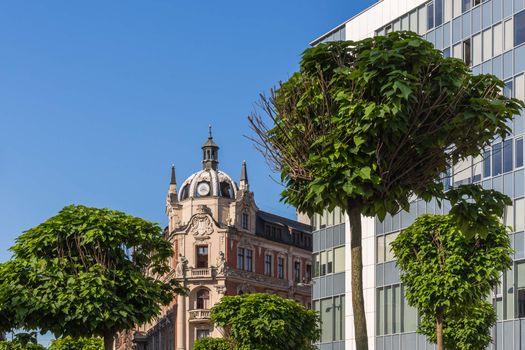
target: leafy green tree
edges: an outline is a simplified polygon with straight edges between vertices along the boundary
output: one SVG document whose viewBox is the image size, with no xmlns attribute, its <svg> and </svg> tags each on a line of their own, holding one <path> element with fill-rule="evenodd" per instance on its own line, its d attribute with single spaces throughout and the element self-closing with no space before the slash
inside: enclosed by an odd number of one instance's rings
<svg viewBox="0 0 525 350">
<path fill-rule="evenodd" d="M 232 344 L 226 339 L 222 338 L 217 338 L 203 337 L 195 341 L 193 345 L 193 350 L 233 350 Z"/>
<path fill-rule="evenodd" d="M 496 320 L 495 312 L 491 305 L 485 301 L 505 270 L 509 268 L 512 263 L 510 241 L 506 226 L 499 221 L 505 206 L 511 203 L 509 198 L 502 194 L 492 190 L 484 190 L 474 184 L 450 190 L 450 196 L 452 205 L 451 214 L 445 215 L 422 215 L 409 227 L 400 233 L 391 246 L 401 271 L 401 280 L 405 287 L 405 296 L 409 304 L 417 308 L 423 319 L 418 331 L 428 336 L 430 340 L 436 342 L 438 350 L 447 349 L 469 350 L 486 348 L 491 342 L 490 330 Z M 476 222 L 483 222 L 485 226 L 481 234 L 475 233 L 466 236 L 461 227 L 476 227 Z M 461 212 L 468 225 L 459 225 L 454 213 Z M 482 198 L 488 203 L 476 201 Z"/>
<path fill-rule="evenodd" d="M 397 32 L 356 42 L 348 41 L 324 43 L 304 51 L 299 71 L 260 102 L 262 113 L 273 121 L 270 127 L 258 112 L 248 118 L 256 135 L 253 140 L 267 160 L 281 175 L 285 188 L 282 194 L 283 200 L 310 215 L 339 207 L 349 215 L 351 236 L 352 302 L 357 350 L 368 349 L 362 282 L 361 215 L 385 217 L 386 213 L 396 213 L 400 208 L 408 210 L 410 198 L 415 195 L 427 200 L 443 193 L 440 177 L 450 166 L 467 157 L 479 155 L 482 148 L 497 134 L 503 138 L 509 134 L 508 122 L 525 105 L 520 101 L 504 97 L 499 93 L 504 84 L 493 75 L 473 75 L 461 60 L 443 57 L 441 52 L 413 32 Z"/>
<path fill-rule="evenodd" d="M 86 337 L 75 338 L 69 336 L 62 338 L 53 340 L 50 345 L 49 350 L 104 350 L 104 344 L 102 339 L 97 337 L 93 337 L 85 338 Z"/>
<path fill-rule="evenodd" d="M 55 216 L 22 234 L 11 249 L 14 253 L 13 258 L 0 266 L 0 303 L 15 315 L 15 324 L 26 329 L 38 329 L 44 332 L 49 331 L 59 337 L 102 336 L 106 350 L 112 349 L 114 335 L 118 332 L 149 321 L 159 313 L 161 306 L 170 303 L 175 292 L 182 292 L 173 280 L 165 281 L 162 276 L 169 271 L 168 258 L 172 256 L 171 245 L 164 237 L 162 229 L 156 224 L 113 210 L 70 205 L 64 208 Z"/>
<path fill-rule="evenodd" d="M 258 293 L 224 297 L 211 309 L 211 317 L 217 326 L 225 328 L 229 334 L 229 338 L 233 341 L 236 350 L 306 350 L 315 349 L 311 344 L 319 339 L 319 317 L 315 311 L 307 310 L 295 301 L 274 295 Z"/>
<path fill-rule="evenodd" d="M 36 332 L 31 332 L 27 333 L 23 332 L 22 333 L 18 333 L 14 335 L 14 341 L 0 341 L 0 350 L 46 350 L 46 348 L 38 343 L 37 340 Z"/>
</svg>

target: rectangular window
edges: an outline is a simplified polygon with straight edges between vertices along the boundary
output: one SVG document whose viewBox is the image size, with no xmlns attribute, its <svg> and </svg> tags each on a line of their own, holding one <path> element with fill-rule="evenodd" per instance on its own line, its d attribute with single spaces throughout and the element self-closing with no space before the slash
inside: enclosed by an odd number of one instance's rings
<svg viewBox="0 0 525 350">
<path fill-rule="evenodd" d="M 502 173 L 502 147 L 501 143 L 497 143 L 493 145 L 492 152 L 492 176 L 496 176 Z"/>
<path fill-rule="evenodd" d="M 503 34 L 502 25 L 503 24 L 499 23 L 493 27 L 493 55 L 496 56 L 500 55 L 503 51 Z"/>
<path fill-rule="evenodd" d="M 310 264 L 306 264 L 305 269 L 305 277 L 306 283 L 309 283 L 311 281 L 312 275 L 312 265 Z"/>
<path fill-rule="evenodd" d="M 479 182 L 481 179 L 482 163 L 483 161 L 482 156 L 478 156 L 473 160 L 472 169 L 472 182 L 475 183 Z"/>
<path fill-rule="evenodd" d="M 525 100 L 525 79 L 524 74 L 521 74 L 515 77 L 515 95 L 514 97 L 520 100 Z"/>
<path fill-rule="evenodd" d="M 509 50 L 513 48 L 513 44 L 514 28 L 513 19 L 510 19 L 504 22 L 504 49 L 505 51 Z"/>
<path fill-rule="evenodd" d="M 430 29 L 434 28 L 434 6 L 433 2 L 430 2 L 427 6 L 427 30 L 432 30 Z"/>
<path fill-rule="evenodd" d="M 483 177 L 490 177 L 491 175 L 491 158 L 490 149 L 486 149 L 483 154 Z"/>
<path fill-rule="evenodd" d="M 324 251 L 320 253 L 320 276 L 322 276 L 326 275 L 326 251 Z"/>
<path fill-rule="evenodd" d="M 384 236 L 380 236 L 376 238 L 377 242 L 377 263 L 381 263 L 385 262 L 385 251 Z"/>
<path fill-rule="evenodd" d="M 334 315 L 333 308 L 333 302 L 331 298 L 321 300 L 321 309 L 320 313 L 321 323 L 321 342 L 329 342 L 333 341 L 333 319 Z"/>
<path fill-rule="evenodd" d="M 503 172 L 509 172 L 513 170 L 513 140 L 511 139 L 509 140 L 504 141 L 503 146 Z"/>
<path fill-rule="evenodd" d="M 249 249 L 246 249 L 246 271 L 248 271 L 252 272 L 253 270 L 253 251 Z"/>
<path fill-rule="evenodd" d="M 334 298 L 334 309 L 335 313 L 334 317 L 335 335 L 335 339 L 333 340 L 337 341 L 344 340 L 344 296 L 337 296 L 335 297 Z"/>
<path fill-rule="evenodd" d="M 518 232 L 520 231 L 524 231 L 525 229 L 525 217 L 523 214 L 525 211 L 525 202 L 523 198 L 515 200 L 514 210 L 515 208 L 515 224 L 514 231 Z"/>
<path fill-rule="evenodd" d="M 338 273 L 344 271 L 345 260 L 344 247 L 339 247 L 334 249 L 334 273 Z"/>
<path fill-rule="evenodd" d="M 243 248 L 238 248 L 237 263 L 237 268 L 241 270 L 244 270 L 244 265 L 245 249 Z"/>
<path fill-rule="evenodd" d="M 328 250 L 327 253 L 327 274 L 333 273 L 333 252 L 332 250 Z"/>
<path fill-rule="evenodd" d="M 483 61 L 485 61 L 491 58 L 492 56 L 492 41 L 493 43 L 492 34 L 492 30 L 490 29 L 486 29 L 488 30 L 483 31 Z"/>
<path fill-rule="evenodd" d="M 272 264 L 273 256 L 268 254 L 266 254 L 265 257 L 265 265 L 264 272 L 265 270 L 265 275 L 270 276 L 272 276 Z M 314 255 L 314 259 L 315 261 L 315 257 Z M 318 258 L 318 255 L 317 256 Z"/>
<path fill-rule="evenodd" d="M 242 213 L 242 228 L 246 230 L 248 230 L 249 226 L 249 215 L 246 213 Z"/>
<path fill-rule="evenodd" d="M 435 0 L 435 26 L 438 26 L 442 24 L 443 22 L 443 0 Z"/>
<path fill-rule="evenodd" d="M 478 34 L 472 37 L 472 65 L 474 66 L 480 64 L 482 60 L 482 39 L 481 34 Z"/>
<path fill-rule="evenodd" d="M 208 247 L 207 245 L 203 246 L 196 246 L 197 256 L 197 268 L 207 268 L 208 266 Z"/>
<path fill-rule="evenodd" d="M 406 300 L 406 298 L 402 297 L 403 308 L 402 313 L 403 311 L 403 327 L 402 332 L 415 332 L 417 328 L 417 311 L 414 307 L 410 306 Z"/>
<path fill-rule="evenodd" d="M 313 258 L 314 268 L 314 273 L 313 277 L 319 277 L 320 275 L 320 254 L 316 253 L 318 254 L 314 254 Z"/>
<path fill-rule="evenodd" d="M 299 261 L 295 261 L 294 264 L 294 279 L 296 283 L 300 283 L 301 281 L 301 264 Z"/>
<path fill-rule="evenodd" d="M 196 337 L 197 339 L 207 337 L 209 337 L 210 331 L 209 329 L 196 329 Z"/>
<path fill-rule="evenodd" d="M 384 293 L 384 289 L 379 289 L 377 293 L 377 304 L 378 306 L 376 310 L 377 314 L 377 335 L 384 335 L 385 333 L 385 306 Z"/>
<path fill-rule="evenodd" d="M 525 42 L 525 11 L 520 12 L 514 16 L 514 45 L 517 46 Z"/>
<path fill-rule="evenodd" d="M 444 0 L 444 22 L 447 22 L 451 20 L 452 18 L 452 1 L 454 0 Z"/>
<path fill-rule="evenodd" d="M 410 31 L 417 32 L 418 28 L 418 22 L 417 11 L 412 11 L 414 12 L 411 12 L 409 16 L 410 16 Z"/>
<path fill-rule="evenodd" d="M 466 11 L 470 10 L 471 6 L 471 1 L 473 0 L 462 0 L 462 12 L 466 12 Z"/>
<path fill-rule="evenodd" d="M 385 334 L 391 334 L 393 331 L 393 291 L 391 287 L 387 287 L 386 289 L 385 287 Z"/>
<path fill-rule="evenodd" d="M 391 261 L 395 259 L 394 254 L 391 248 L 391 245 L 393 241 L 397 238 L 399 232 L 394 233 L 390 234 L 389 234 L 385 236 L 385 261 Z"/>
<path fill-rule="evenodd" d="M 456 17 L 460 16 L 462 12 L 462 0 L 453 0 L 453 16 Z"/>
<path fill-rule="evenodd" d="M 284 279 L 285 274 L 284 271 L 284 258 L 282 257 L 278 257 L 278 278 L 283 279 Z"/>
<path fill-rule="evenodd" d="M 419 18 L 418 23 L 419 27 L 418 34 L 422 35 L 423 34 L 427 32 L 426 28 L 427 24 L 427 11 L 425 7 L 423 6 L 418 9 Z"/>
<path fill-rule="evenodd" d="M 506 306 L 505 319 L 514 319 L 514 292 L 513 294 L 514 286 L 514 272 L 512 268 L 512 266 L 510 269 L 506 271 L 505 276 L 505 292 Z"/>
<path fill-rule="evenodd" d="M 516 285 L 518 290 L 517 297 L 517 310 L 519 318 L 525 317 L 525 263 L 516 263 L 517 276 Z"/>
<path fill-rule="evenodd" d="M 452 57 L 456 58 L 461 59 L 463 58 L 462 53 L 463 48 L 462 47 L 462 43 L 460 43 L 453 46 L 452 54 Z"/>
<path fill-rule="evenodd" d="M 471 64 L 471 56 L 472 52 L 471 47 L 471 43 L 470 39 L 468 39 L 463 42 L 463 60 L 467 66 L 470 66 Z"/>
<path fill-rule="evenodd" d="M 523 165 L 523 138 L 520 138 L 516 140 L 516 150 L 515 154 L 516 160 L 515 159 L 516 164 L 516 168 L 524 166 Z"/>
</svg>

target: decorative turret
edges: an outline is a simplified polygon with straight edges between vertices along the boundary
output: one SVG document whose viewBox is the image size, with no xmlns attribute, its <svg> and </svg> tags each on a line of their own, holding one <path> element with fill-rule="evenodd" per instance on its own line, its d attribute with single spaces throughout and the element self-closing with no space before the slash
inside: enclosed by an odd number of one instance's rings
<svg viewBox="0 0 525 350">
<path fill-rule="evenodd" d="M 242 190 L 248 191 L 249 189 L 249 185 L 247 171 L 246 162 L 247 161 L 243 160 L 241 174 L 240 178 L 239 189 Z"/>
<path fill-rule="evenodd" d="M 214 143 L 212 135 L 211 125 L 209 125 L 209 134 L 207 142 L 202 146 L 203 154 L 203 169 L 208 170 L 210 169 L 217 170 L 218 162 L 218 153 L 219 147 Z"/>
<path fill-rule="evenodd" d="M 176 174 L 175 170 L 175 166 L 172 164 L 171 171 L 171 177 L 168 192 L 168 200 L 170 203 L 174 203 L 178 201 L 177 194 Z"/>
</svg>

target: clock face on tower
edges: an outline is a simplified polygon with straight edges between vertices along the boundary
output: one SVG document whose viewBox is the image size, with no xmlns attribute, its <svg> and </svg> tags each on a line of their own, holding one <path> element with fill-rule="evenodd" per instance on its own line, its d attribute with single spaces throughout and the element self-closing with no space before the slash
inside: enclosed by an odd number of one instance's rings
<svg viewBox="0 0 525 350">
<path fill-rule="evenodd" d="M 208 183 L 206 182 L 202 182 L 198 184 L 197 188 L 197 192 L 199 196 L 207 196 L 210 192 L 210 187 Z"/>
</svg>

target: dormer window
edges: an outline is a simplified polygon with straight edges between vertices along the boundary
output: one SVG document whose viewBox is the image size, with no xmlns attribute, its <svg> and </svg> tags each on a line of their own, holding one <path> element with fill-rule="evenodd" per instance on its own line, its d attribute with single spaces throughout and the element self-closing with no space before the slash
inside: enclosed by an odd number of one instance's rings
<svg viewBox="0 0 525 350">
<path fill-rule="evenodd" d="M 249 228 L 249 215 L 246 213 L 242 213 L 242 228 L 246 230 L 250 229 Z"/>
</svg>

